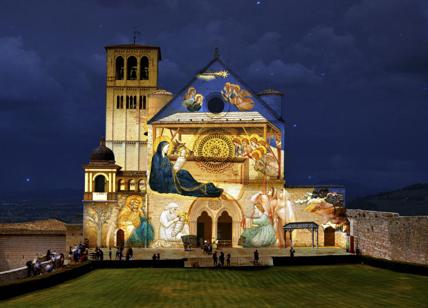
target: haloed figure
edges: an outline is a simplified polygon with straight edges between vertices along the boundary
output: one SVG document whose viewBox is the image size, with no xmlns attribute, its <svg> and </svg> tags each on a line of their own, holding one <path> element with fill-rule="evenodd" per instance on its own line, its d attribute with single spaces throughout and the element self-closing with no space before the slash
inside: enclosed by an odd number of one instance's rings
<svg viewBox="0 0 428 308">
<path fill-rule="evenodd" d="M 191 174 L 185 169 L 174 168 L 174 166 L 170 161 L 167 155 L 169 148 L 169 142 L 163 141 L 158 144 L 157 150 L 152 159 L 152 160 L 149 184 L 151 189 L 160 193 L 174 193 L 188 196 L 203 197 L 218 197 L 223 193 L 223 189 L 217 187 L 211 183 L 201 183 L 195 180 Z"/>
</svg>

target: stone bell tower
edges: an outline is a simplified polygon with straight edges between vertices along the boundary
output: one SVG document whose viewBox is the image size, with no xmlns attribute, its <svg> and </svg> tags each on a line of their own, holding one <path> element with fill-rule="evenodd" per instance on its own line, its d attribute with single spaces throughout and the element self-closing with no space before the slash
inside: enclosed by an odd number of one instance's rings
<svg viewBox="0 0 428 308">
<path fill-rule="evenodd" d="M 147 137 L 148 133 L 147 120 L 152 116 L 151 111 L 155 108 L 156 112 L 167 102 L 162 102 L 161 106 L 150 106 L 149 96 L 158 90 L 158 63 L 161 59 L 160 47 L 133 44 L 106 46 L 107 77 L 106 92 L 106 146 L 113 150 L 116 158 L 116 163 L 121 166 L 123 171 L 147 171 Z M 170 96 L 165 98 L 169 100 Z"/>
</svg>

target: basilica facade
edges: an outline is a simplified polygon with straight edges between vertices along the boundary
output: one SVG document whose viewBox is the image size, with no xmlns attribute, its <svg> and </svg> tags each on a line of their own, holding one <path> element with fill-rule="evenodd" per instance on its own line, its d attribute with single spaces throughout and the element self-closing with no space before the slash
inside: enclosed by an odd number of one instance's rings
<svg viewBox="0 0 428 308">
<path fill-rule="evenodd" d="M 283 116 L 283 93 L 270 89 L 255 94 L 221 59 L 217 51 L 211 61 L 203 68 L 175 95 L 158 87 L 158 64 L 161 59 L 160 47 L 130 44 L 106 47 L 107 73 L 106 102 L 106 136 L 92 153 L 89 163 L 84 166 L 85 177 L 84 192 L 84 237 L 91 247 L 118 247 L 122 246 L 164 248 L 180 248 L 190 243 L 194 246 L 207 241 L 230 247 L 285 247 L 292 244 L 303 246 L 314 245 L 314 230 L 316 229 L 316 244 L 322 246 L 343 246 L 348 224 L 345 217 L 344 189 L 339 187 L 287 187 L 285 179 L 285 128 Z"/>
</svg>

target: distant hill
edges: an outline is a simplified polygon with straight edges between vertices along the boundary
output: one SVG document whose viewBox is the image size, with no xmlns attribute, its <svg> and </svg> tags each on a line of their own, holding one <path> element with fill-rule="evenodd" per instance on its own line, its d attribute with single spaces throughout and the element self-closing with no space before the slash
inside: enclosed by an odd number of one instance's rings
<svg viewBox="0 0 428 308">
<path fill-rule="evenodd" d="M 347 208 L 372 210 L 377 211 L 395 212 L 405 216 L 428 215 L 428 183 L 421 183 L 405 187 L 404 188 L 388 192 L 380 193 L 364 197 L 358 198 L 346 204 Z"/>
<path fill-rule="evenodd" d="M 82 217 L 83 209 L 82 198 L 83 194 L 82 190 L 70 189 L 62 189 L 58 190 L 49 190 L 0 192 L 0 223 L 9 222 L 20 222 L 32 220 L 54 218 L 70 223 L 82 223 Z M 346 207 L 348 208 L 395 212 L 405 216 L 422 215 L 428 215 L 428 183 L 408 186 L 401 189 L 388 192 L 374 194 L 369 196 L 356 198 L 352 200 L 349 195 L 347 189 L 347 200 Z M 360 188 L 355 189 L 353 185 L 354 190 L 352 195 L 358 195 Z M 345 183 L 345 188 L 350 187 L 349 183 Z"/>
<path fill-rule="evenodd" d="M 0 223 L 11 222 L 20 222 L 43 219 L 55 218 L 68 223 L 82 223 L 82 215 L 83 211 L 82 198 L 83 194 L 82 190 L 66 189 L 59 189 L 57 190 L 14 191 L 4 192 L 0 192 Z"/>
</svg>

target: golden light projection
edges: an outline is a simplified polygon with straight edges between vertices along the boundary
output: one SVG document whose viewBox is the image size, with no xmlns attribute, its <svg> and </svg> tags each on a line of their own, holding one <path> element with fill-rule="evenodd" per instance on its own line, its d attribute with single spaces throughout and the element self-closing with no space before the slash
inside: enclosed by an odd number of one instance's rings
<svg viewBox="0 0 428 308">
<path fill-rule="evenodd" d="M 205 159 L 206 160 L 201 161 L 197 161 L 199 165 L 204 168 L 211 172 L 219 172 L 227 167 L 231 164 L 227 161 L 234 156 L 234 146 L 232 140 L 229 136 L 221 134 L 209 134 L 201 137 L 196 140 L 194 147 L 194 151 L 196 155 Z"/>
<path fill-rule="evenodd" d="M 157 84 L 157 64 L 160 54 L 159 48 L 139 46 L 128 47 L 120 45 L 108 48 L 107 76 L 116 76 L 115 58 L 120 54 L 139 58 L 146 56 L 153 60 L 146 86 L 128 85 L 110 78 L 108 84 L 106 127 L 106 146 L 95 153 L 107 153 L 105 159 L 99 157 L 85 166 L 84 233 L 92 246 L 127 246 L 161 248 L 182 248 L 185 238 L 197 238 L 198 242 L 217 242 L 230 247 L 284 247 L 293 244 L 284 235 L 284 224 L 308 221 L 340 231 L 347 223 L 344 213 L 344 190 L 330 188 L 322 190 L 315 187 L 285 188 L 284 169 L 284 124 L 282 120 L 282 92 L 265 91 L 257 94 L 246 86 L 220 61 L 213 61 L 175 95 L 159 88 Z M 310 235 L 295 230 L 292 240 L 294 244 L 304 246 L 311 242 Z M 94 191 L 93 175 L 103 172 L 106 181 L 102 191 Z M 122 104 L 122 97 L 134 97 L 131 104 Z M 335 245 L 334 233 L 324 245 Z M 96 198 L 102 193 L 103 201 Z"/>
</svg>

